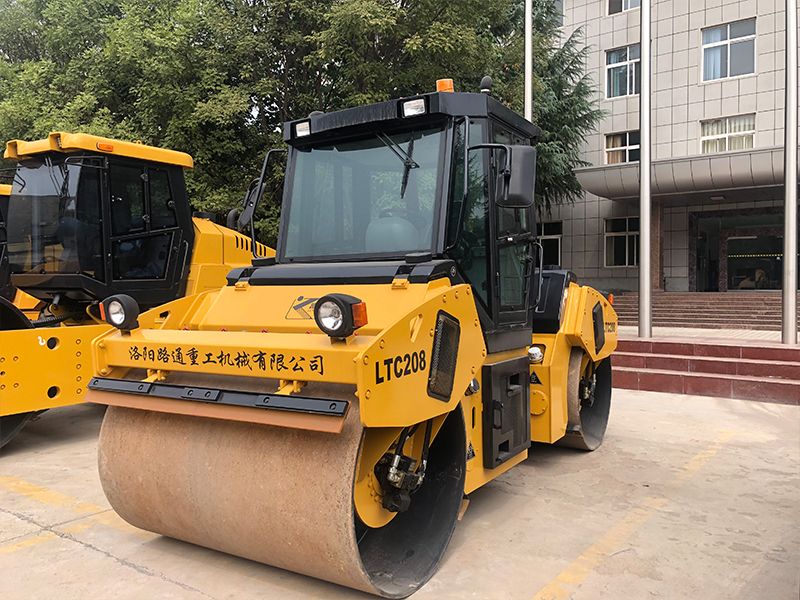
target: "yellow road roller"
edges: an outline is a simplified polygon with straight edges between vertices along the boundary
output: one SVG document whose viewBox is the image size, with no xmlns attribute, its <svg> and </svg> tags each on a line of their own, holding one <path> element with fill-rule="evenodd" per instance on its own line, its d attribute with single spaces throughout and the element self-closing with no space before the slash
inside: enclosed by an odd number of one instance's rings
<svg viewBox="0 0 800 600">
<path fill-rule="evenodd" d="M 487 94 L 435 92 L 286 122 L 283 130 L 288 152 L 277 255 L 231 271 L 224 288 L 167 303 L 168 317 L 160 328 L 143 324 L 136 300 L 121 294 L 104 299 L 104 311 L 114 329 L 93 341 L 94 372 L 87 400 L 108 405 L 99 440 L 99 472 L 105 495 L 122 518 L 139 528 L 389 598 L 406 598 L 435 574 L 466 496 L 526 459 L 533 441 L 593 450 L 602 443 L 610 410 L 611 355 L 617 344 L 617 317 L 609 301 L 594 289 L 579 285 L 570 271 L 543 271 L 536 235 L 534 197 L 537 128 Z"/>
<path fill-rule="evenodd" d="M 17 164 L 3 204 L 4 262 L 16 295 L 0 298 L 0 447 L 9 442 L 31 417 L 42 410 L 82 402 L 91 374 L 90 340 L 109 328 L 102 315 L 100 300 L 117 292 L 131 295 L 143 310 L 142 323 L 155 328 L 164 323 L 170 311 L 158 307 L 177 298 L 222 286 L 231 267 L 249 265 L 253 255 L 265 257 L 274 252 L 241 233 L 226 229 L 201 216 L 192 216 L 182 170 L 192 167 L 192 157 L 185 153 L 89 135 L 55 132 L 37 141 L 9 141 L 4 156 Z"/>
</svg>

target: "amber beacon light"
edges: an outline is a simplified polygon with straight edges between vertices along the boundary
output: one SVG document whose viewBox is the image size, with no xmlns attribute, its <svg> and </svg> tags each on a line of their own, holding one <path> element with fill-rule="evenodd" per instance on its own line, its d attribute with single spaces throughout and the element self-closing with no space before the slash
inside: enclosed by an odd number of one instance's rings
<svg viewBox="0 0 800 600">
<path fill-rule="evenodd" d="M 437 80 L 436 85 L 437 92 L 443 92 L 454 93 L 454 84 L 453 79 L 446 78 Z"/>
</svg>

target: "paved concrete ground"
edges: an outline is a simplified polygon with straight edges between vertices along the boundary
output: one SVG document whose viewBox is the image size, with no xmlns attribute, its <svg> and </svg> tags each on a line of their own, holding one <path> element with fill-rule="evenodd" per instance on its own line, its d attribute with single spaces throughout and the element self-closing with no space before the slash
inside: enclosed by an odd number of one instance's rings
<svg viewBox="0 0 800 600">
<path fill-rule="evenodd" d="M 437 575 L 414 599 L 684 598 L 797 600 L 800 578 L 800 407 L 617 390 L 613 415 L 605 445 L 595 453 L 583 454 L 551 447 L 536 447 L 527 461 L 474 495 Z M 72 599 L 239 598 L 368 598 L 350 590 L 136 530 L 123 522 L 108 508 L 95 471 L 95 441 L 102 414 L 98 407 L 79 406 L 45 414 L 0 454 L 0 597 L 6 600 L 44 598 Z"/>
</svg>

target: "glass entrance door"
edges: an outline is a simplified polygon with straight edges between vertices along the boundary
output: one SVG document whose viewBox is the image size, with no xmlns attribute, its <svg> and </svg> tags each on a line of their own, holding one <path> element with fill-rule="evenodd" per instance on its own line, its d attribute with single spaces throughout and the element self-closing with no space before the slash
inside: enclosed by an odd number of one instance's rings
<svg viewBox="0 0 800 600">
<path fill-rule="evenodd" d="M 753 235 L 748 236 L 728 238 L 727 249 L 728 271 L 728 290 L 781 290 L 782 275 L 783 237 L 774 235 Z"/>
</svg>

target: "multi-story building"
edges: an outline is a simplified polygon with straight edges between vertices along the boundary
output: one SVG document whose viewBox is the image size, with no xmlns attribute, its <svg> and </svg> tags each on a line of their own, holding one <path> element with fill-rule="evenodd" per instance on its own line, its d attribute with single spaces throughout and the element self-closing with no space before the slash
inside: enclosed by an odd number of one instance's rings
<svg viewBox="0 0 800 600">
<path fill-rule="evenodd" d="M 653 288 L 670 291 L 721 291 L 743 289 L 780 289 L 782 276 L 783 228 L 783 134 L 785 9 L 783 0 L 655 0 L 652 4 L 652 192 Z M 582 157 L 592 165 L 576 171 L 586 193 L 582 199 L 543 215 L 542 230 L 546 264 L 563 264 L 587 283 L 612 291 L 638 288 L 639 91 L 642 74 L 640 66 L 640 0 L 568 0 L 564 1 L 564 36 L 581 27 L 590 52 L 586 67 L 596 83 L 600 107 L 607 112 L 596 132 L 587 138 Z"/>
</svg>

